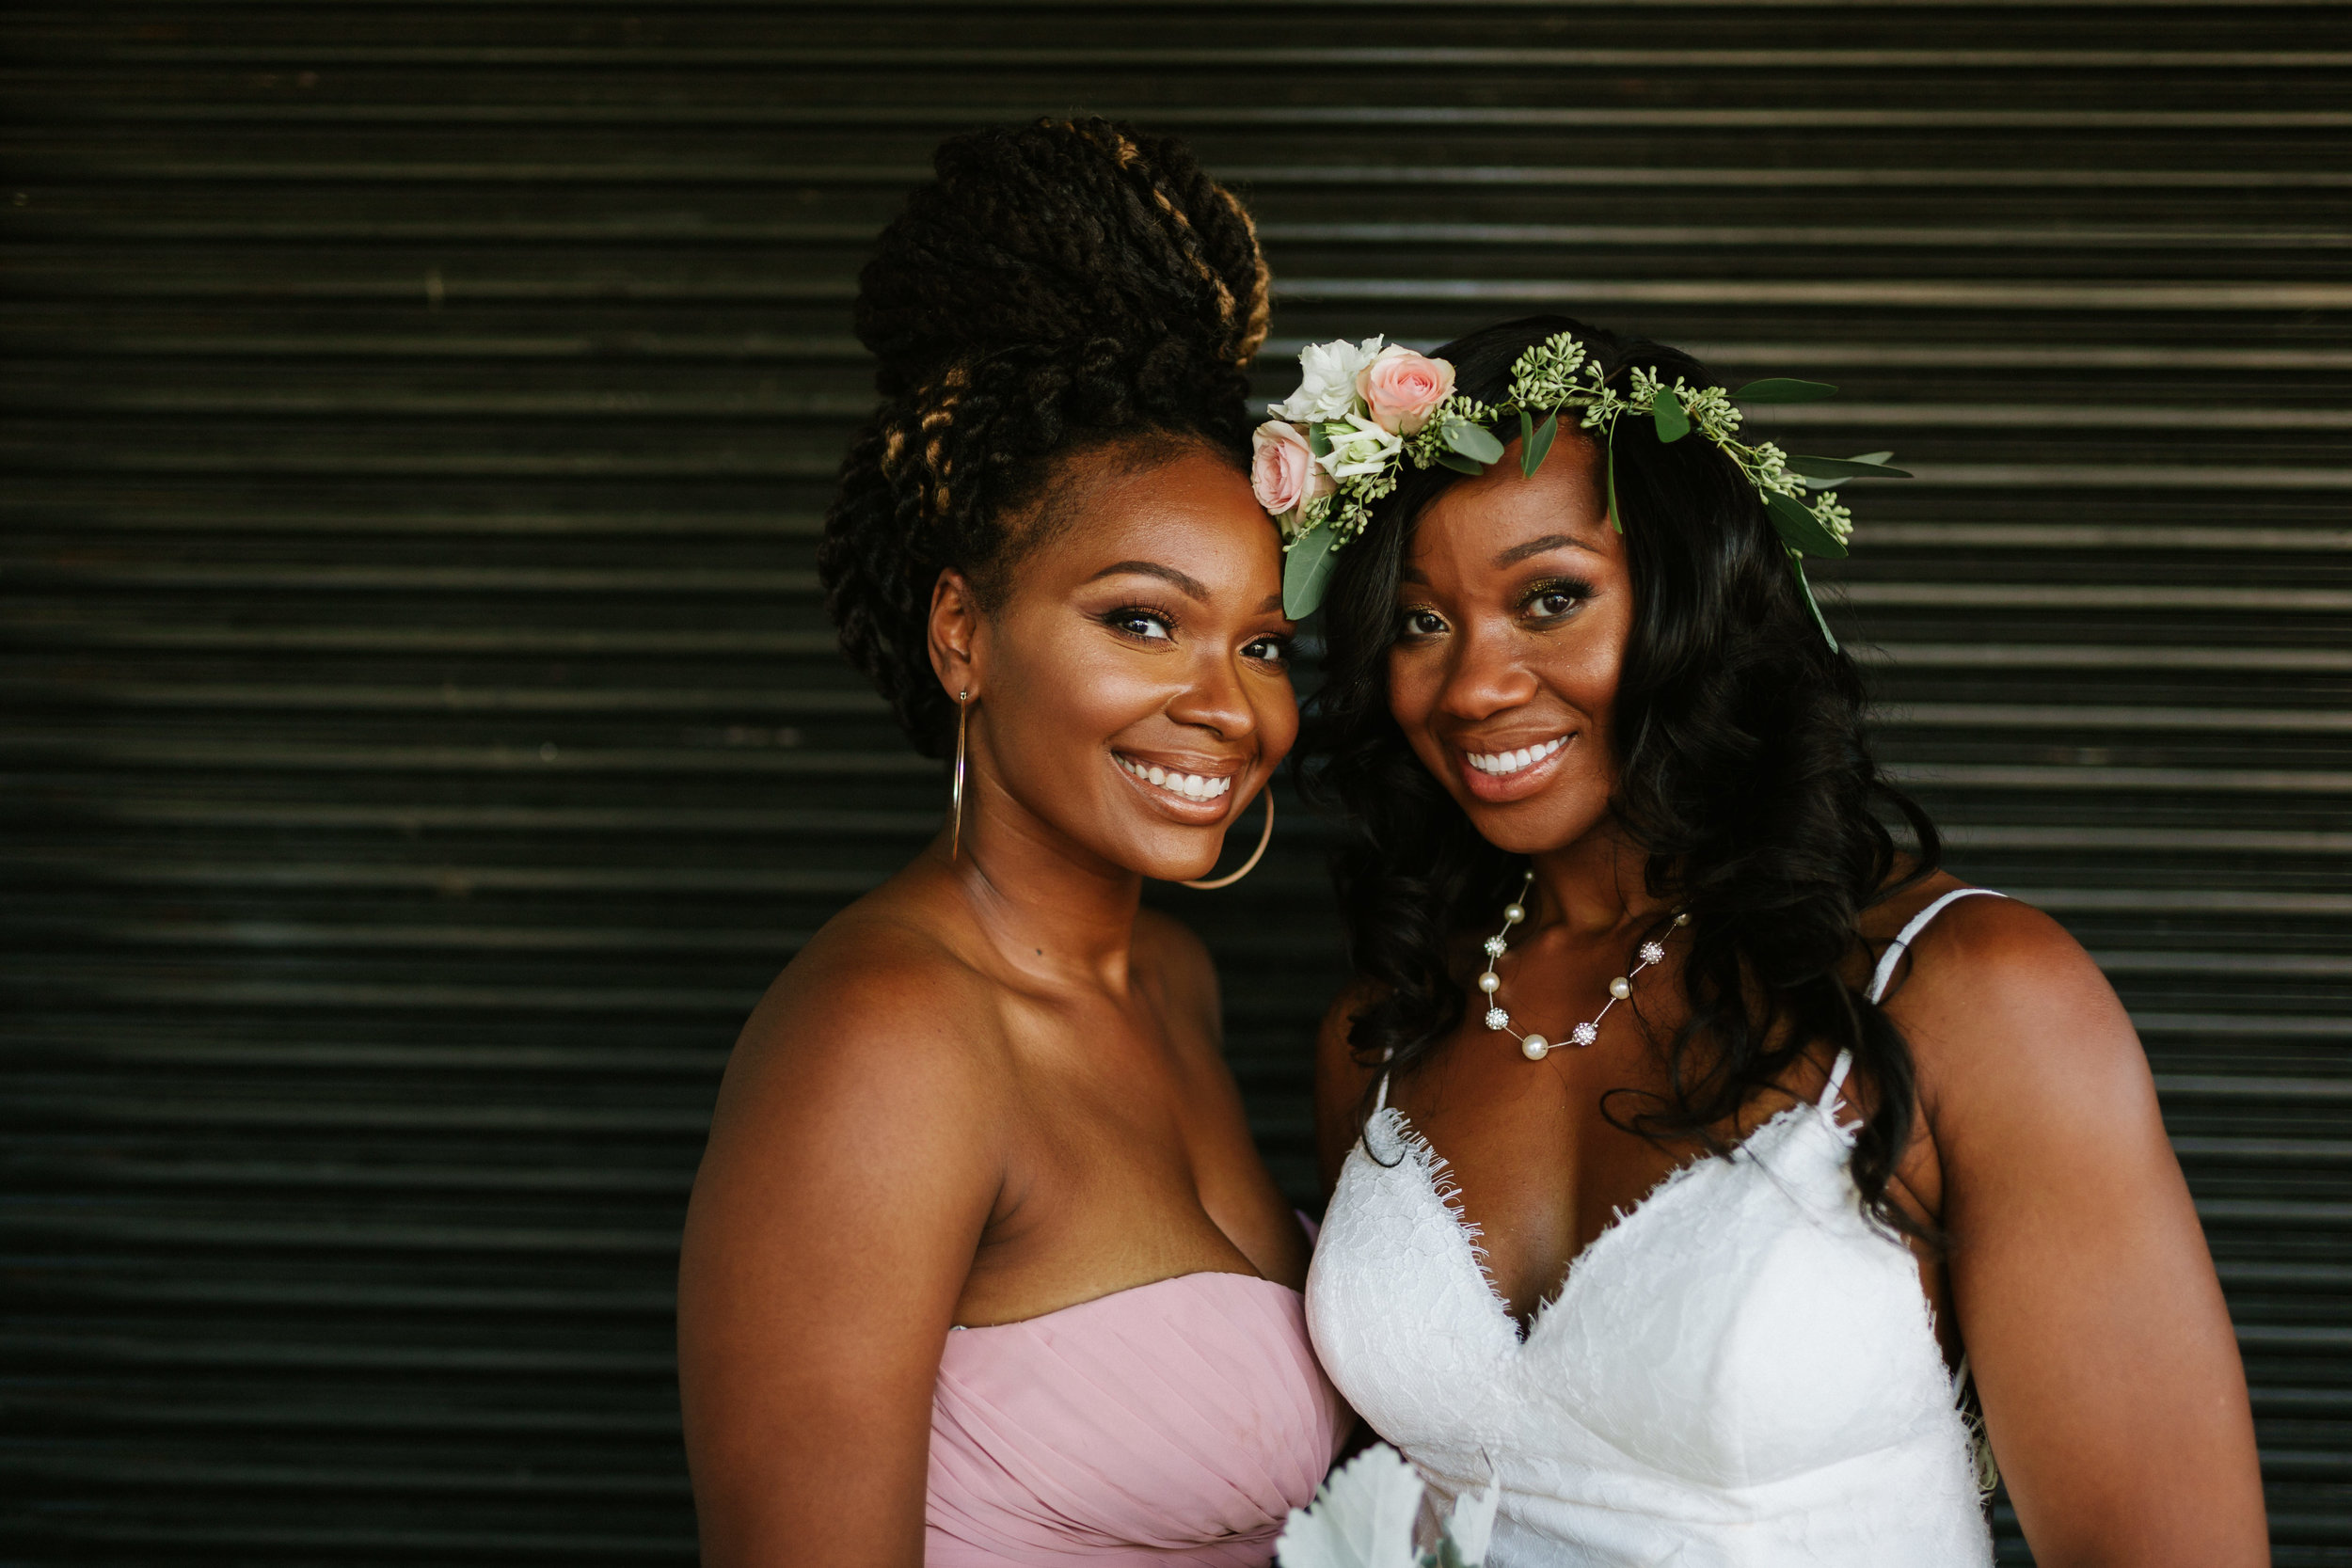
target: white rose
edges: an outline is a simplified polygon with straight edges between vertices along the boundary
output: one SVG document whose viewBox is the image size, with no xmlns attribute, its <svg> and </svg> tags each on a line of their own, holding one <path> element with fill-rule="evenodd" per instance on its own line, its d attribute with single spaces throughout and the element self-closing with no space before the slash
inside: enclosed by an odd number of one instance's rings
<svg viewBox="0 0 2352 1568">
<path fill-rule="evenodd" d="M 1403 438 L 1362 416 L 1352 412 L 1345 415 L 1347 429 L 1329 433 L 1330 450 L 1318 463 L 1336 480 L 1377 474 L 1396 460 L 1403 448 Z"/>
<path fill-rule="evenodd" d="M 1300 354 L 1301 384 L 1287 401 L 1268 405 L 1268 413 L 1277 419 L 1299 422 L 1333 421 L 1343 418 L 1357 405 L 1357 377 L 1382 350 L 1384 340 L 1378 335 L 1355 345 L 1342 340 L 1304 347 Z"/>
</svg>

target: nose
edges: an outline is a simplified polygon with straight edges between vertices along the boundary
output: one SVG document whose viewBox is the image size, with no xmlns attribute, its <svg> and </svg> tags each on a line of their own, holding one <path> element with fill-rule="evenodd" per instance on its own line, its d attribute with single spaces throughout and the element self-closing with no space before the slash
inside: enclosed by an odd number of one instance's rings
<svg viewBox="0 0 2352 1568">
<path fill-rule="evenodd" d="M 1231 740 L 1249 736 L 1256 728 L 1256 716 L 1248 700 L 1248 693 L 1231 658 L 1205 651 L 1190 670 L 1191 681 L 1172 697 L 1164 711 L 1178 723 L 1208 729 L 1220 739 Z"/>
<path fill-rule="evenodd" d="M 1506 625 L 1473 625 L 1455 637 L 1444 684 L 1438 698 L 1439 706 L 1447 715 L 1474 723 L 1531 701 L 1535 693 L 1536 679 L 1518 656 L 1518 640 Z"/>
</svg>

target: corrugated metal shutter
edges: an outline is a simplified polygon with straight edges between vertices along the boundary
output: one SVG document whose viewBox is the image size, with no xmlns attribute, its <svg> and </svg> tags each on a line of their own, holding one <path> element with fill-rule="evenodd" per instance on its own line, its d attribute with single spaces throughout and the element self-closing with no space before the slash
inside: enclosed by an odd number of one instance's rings
<svg viewBox="0 0 2352 1568">
<path fill-rule="evenodd" d="M 146 2 L 10 7 L 7 19 L 4 695 L 6 1303 L 0 1306 L 0 1554 L 17 1561 L 675 1561 L 693 1551 L 668 1353 L 675 1233 L 715 1080 L 739 1016 L 801 936 L 904 858 L 937 820 L 943 789 L 834 656 L 810 569 L 827 477 L 868 384 L 845 318 L 860 252 L 949 129 L 1082 107 L 1183 132 L 1253 197 L 1283 289 L 1265 384 L 1302 338 L 1382 329 L 1424 343 L 1497 315 L 1550 305 L 1686 343 L 1729 372 L 1820 375 L 1848 396 L 1778 420 L 1816 450 L 1894 445 L 1923 477 L 1865 499 L 1842 624 L 1879 650 L 1887 748 L 1952 829 L 1961 869 L 2058 912 L 2106 964 L 2143 1028 L 2236 1311 L 2257 1395 L 2281 1564 L 2352 1561 L 2352 528 L 2350 11 L 2334 4 L 918 6 Z M 1271 865 L 1232 894 L 1168 901 L 1203 921 L 1228 969 L 1234 1051 L 1272 1157 L 1306 1191 L 1305 1035 L 1336 977 L 1314 830 L 1291 812 Z"/>
</svg>

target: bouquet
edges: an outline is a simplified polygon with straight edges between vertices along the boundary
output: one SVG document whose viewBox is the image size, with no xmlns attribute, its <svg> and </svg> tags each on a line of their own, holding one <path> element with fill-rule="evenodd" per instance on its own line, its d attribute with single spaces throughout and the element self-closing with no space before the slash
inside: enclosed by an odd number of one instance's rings
<svg viewBox="0 0 2352 1568">
<path fill-rule="evenodd" d="M 1308 1508 L 1292 1510 L 1277 1544 L 1277 1568 L 1481 1568 L 1486 1554 L 1500 1496 L 1499 1485 L 1491 1482 L 1479 1493 L 1463 1495 L 1436 1521 L 1433 1544 L 1423 1546 L 1416 1537 L 1426 1485 L 1418 1471 L 1392 1448 L 1377 1443 L 1331 1473 Z"/>
</svg>

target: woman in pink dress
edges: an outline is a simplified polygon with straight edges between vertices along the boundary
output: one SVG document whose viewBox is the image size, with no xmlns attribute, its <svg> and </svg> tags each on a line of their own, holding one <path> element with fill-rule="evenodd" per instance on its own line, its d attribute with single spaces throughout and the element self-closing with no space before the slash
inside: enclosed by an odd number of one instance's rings
<svg viewBox="0 0 2352 1568">
<path fill-rule="evenodd" d="M 749 1022 L 728 1069 L 687 1224 L 678 1309 L 683 1410 L 706 1565 L 1265 1564 L 1287 1511 L 1312 1496 L 1348 1419 L 1311 1354 L 1301 1307 L 1310 1243 L 1255 1152 L 1221 1048 L 1216 976 L 1198 939 L 1137 905 L 1143 879 L 1204 879 L 1296 736 L 1278 532 L 1250 490 L 1244 368 L 1264 335 L 1267 280 L 1247 214 L 1175 144 L 1091 120 L 954 137 L 861 277 L 857 330 L 880 360 L 882 403 L 847 456 L 819 562 L 845 650 L 872 677 L 919 751 L 957 758 L 955 818 L 914 862 L 827 925 L 793 960 Z"/>
</svg>

